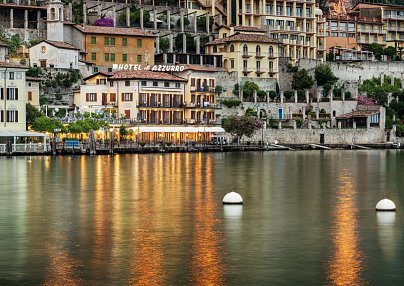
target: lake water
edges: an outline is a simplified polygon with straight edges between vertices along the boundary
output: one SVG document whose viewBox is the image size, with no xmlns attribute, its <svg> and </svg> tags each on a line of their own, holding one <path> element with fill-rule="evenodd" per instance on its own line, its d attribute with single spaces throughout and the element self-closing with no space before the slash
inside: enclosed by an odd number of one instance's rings
<svg viewBox="0 0 404 286">
<path fill-rule="evenodd" d="M 289 151 L 285 152 L 143 154 L 137 155 L 50 157 L 0 157 L 0 285 L 404 285 L 404 183 L 404 152 L 398 150 L 364 151 Z M 222 198 L 233 187 L 244 197 L 244 206 L 222 206 Z M 394 201 L 398 209 L 397 213 L 375 213 L 375 204 L 386 195 Z"/>
</svg>

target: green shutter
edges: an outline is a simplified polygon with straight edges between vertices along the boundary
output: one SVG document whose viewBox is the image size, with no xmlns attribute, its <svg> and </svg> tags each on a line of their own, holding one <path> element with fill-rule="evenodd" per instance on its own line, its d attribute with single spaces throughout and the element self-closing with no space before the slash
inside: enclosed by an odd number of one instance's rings
<svg viewBox="0 0 404 286">
<path fill-rule="evenodd" d="M 127 54 L 123 54 L 122 57 L 122 61 L 125 62 L 127 61 Z"/>
<path fill-rule="evenodd" d="M 104 37 L 104 45 L 108 46 L 109 44 L 109 38 L 108 37 Z"/>
<path fill-rule="evenodd" d="M 137 46 L 138 48 L 142 47 L 142 39 L 138 39 L 137 42 Z"/>
<path fill-rule="evenodd" d="M 122 46 L 127 46 L 127 38 L 122 38 Z"/>
<path fill-rule="evenodd" d="M 109 54 L 107 53 L 105 53 L 104 58 L 106 62 L 109 61 Z"/>
</svg>

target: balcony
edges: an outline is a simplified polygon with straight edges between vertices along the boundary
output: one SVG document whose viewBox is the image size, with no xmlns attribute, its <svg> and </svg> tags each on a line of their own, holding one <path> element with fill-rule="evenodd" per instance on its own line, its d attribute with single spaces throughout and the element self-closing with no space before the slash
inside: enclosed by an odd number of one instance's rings
<svg viewBox="0 0 404 286">
<path fill-rule="evenodd" d="M 255 58 L 260 59 L 264 58 L 264 56 L 260 53 L 256 53 Z"/>
<path fill-rule="evenodd" d="M 277 57 L 273 54 L 275 53 L 269 53 L 268 56 L 269 59 L 273 59 Z"/>
<path fill-rule="evenodd" d="M 144 102 L 138 102 L 136 106 L 138 107 L 136 108 L 185 108 L 185 103 L 177 102 L 174 101 L 171 105 L 167 102 L 166 103 L 154 102 L 148 102 L 150 103 Z"/>
<path fill-rule="evenodd" d="M 257 68 L 256 72 L 255 73 L 259 76 L 264 73 L 261 69 Z"/>
<path fill-rule="evenodd" d="M 102 105 L 105 106 L 110 106 L 114 107 L 118 106 L 117 102 L 115 101 L 109 101 L 111 102 L 106 101 L 102 101 Z"/>
<path fill-rule="evenodd" d="M 245 76 L 246 76 L 253 71 L 247 69 L 247 68 L 244 67 L 242 71 L 242 72 L 244 75 Z"/>
<path fill-rule="evenodd" d="M 191 102 L 188 106 L 187 104 L 187 108 L 192 109 L 220 109 L 221 107 L 221 105 L 219 104 L 207 102 L 203 103 L 197 102 Z"/>
<path fill-rule="evenodd" d="M 213 86 L 198 86 L 192 87 L 191 85 L 191 92 L 215 92 L 215 87 Z"/>
<path fill-rule="evenodd" d="M 243 52 L 242 57 L 243 58 L 249 58 L 252 56 L 247 53 L 249 52 Z"/>
</svg>

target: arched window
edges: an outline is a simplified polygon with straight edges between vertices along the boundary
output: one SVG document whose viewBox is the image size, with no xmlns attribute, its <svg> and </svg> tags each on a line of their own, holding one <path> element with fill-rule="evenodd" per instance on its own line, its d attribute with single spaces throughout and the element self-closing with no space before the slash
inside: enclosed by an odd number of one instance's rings
<svg viewBox="0 0 404 286">
<path fill-rule="evenodd" d="M 230 52 L 234 52 L 234 45 L 230 45 Z"/>
<path fill-rule="evenodd" d="M 217 53 L 217 47 L 215 45 L 213 48 L 213 53 Z"/>
<path fill-rule="evenodd" d="M 336 111 L 334 109 L 333 113 L 333 117 L 337 116 L 336 115 Z"/>
<path fill-rule="evenodd" d="M 261 49 L 259 45 L 257 45 L 256 48 L 256 56 L 261 56 Z"/>
<path fill-rule="evenodd" d="M 271 46 L 269 46 L 269 56 L 271 56 L 272 58 L 273 54 L 273 47 Z"/>
<path fill-rule="evenodd" d="M 55 20 L 56 18 L 56 12 L 55 8 L 51 8 L 50 11 L 50 20 Z"/>
<path fill-rule="evenodd" d="M 243 55 L 248 55 L 248 46 L 245 44 L 244 43 L 243 50 Z"/>
</svg>

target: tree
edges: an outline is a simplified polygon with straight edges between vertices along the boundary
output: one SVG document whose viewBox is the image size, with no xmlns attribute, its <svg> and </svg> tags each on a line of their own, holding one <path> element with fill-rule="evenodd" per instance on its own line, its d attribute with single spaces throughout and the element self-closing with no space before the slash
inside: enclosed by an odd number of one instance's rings
<svg viewBox="0 0 404 286">
<path fill-rule="evenodd" d="M 195 44 L 194 40 L 191 34 L 187 33 L 185 33 L 186 37 L 186 46 L 187 52 L 195 52 L 196 47 Z M 183 49 L 183 33 L 179 33 L 175 39 L 175 49 L 179 51 Z M 184 50 L 183 52 L 185 52 Z"/>
<path fill-rule="evenodd" d="M 130 9 L 130 26 L 137 26 L 139 23 L 140 25 L 140 9 L 139 9 L 135 6 L 131 6 Z M 121 26 L 126 26 L 126 10 L 118 14 L 117 23 Z M 145 23 L 150 21 L 150 12 L 145 9 L 143 9 L 143 22 Z"/>
<path fill-rule="evenodd" d="M 32 125 L 32 129 L 35 131 L 42 132 L 54 132 L 55 129 L 61 129 L 63 132 L 65 129 L 63 125 L 59 120 L 52 118 L 51 118 L 44 116 L 40 116 L 42 117 L 37 117 L 34 121 Z"/>
<path fill-rule="evenodd" d="M 314 82 L 313 77 L 308 74 L 307 70 L 303 68 L 293 74 L 292 84 L 292 88 L 295 90 L 302 90 L 309 89 L 313 86 Z"/>
<path fill-rule="evenodd" d="M 122 138 L 125 139 L 128 134 L 129 136 L 129 132 L 126 127 L 126 126 L 122 124 L 119 128 L 119 133 Z"/>
<path fill-rule="evenodd" d="M 335 76 L 329 66 L 324 64 L 319 64 L 315 69 L 315 77 L 318 86 L 322 86 L 326 84 L 332 85 L 338 81 L 338 77 Z"/>
<path fill-rule="evenodd" d="M 233 136 L 237 136 L 238 139 L 242 138 L 242 136 L 251 137 L 257 129 L 261 128 L 260 121 L 255 117 L 246 115 L 242 116 L 231 115 L 223 120 L 223 127 L 225 131 L 233 135 Z"/>
<path fill-rule="evenodd" d="M 9 43 L 9 52 L 11 55 L 15 55 L 17 53 L 17 49 L 20 47 L 23 42 L 19 35 L 13 35 L 10 40 Z"/>
<path fill-rule="evenodd" d="M 254 90 L 258 92 L 259 91 L 259 87 L 256 83 L 248 81 L 244 83 L 243 90 L 243 97 L 248 98 L 246 97 L 251 97 L 253 94 Z"/>
<path fill-rule="evenodd" d="M 160 44 L 159 42 L 160 50 L 164 52 L 165 52 L 165 53 L 169 51 L 170 45 L 170 40 L 167 38 L 160 38 Z M 158 53 L 160 52 L 159 50 Z"/>
<path fill-rule="evenodd" d="M 27 103 L 26 106 L 26 121 L 27 125 L 31 125 L 35 120 L 35 119 L 39 117 L 44 116 L 44 114 L 39 110 L 35 107 L 29 103 Z"/>
<path fill-rule="evenodd" d="M 374 55 L 377 60 L 381 60 L 381 56 L 383 53 L 383 48 L 380 44 L 376 43 L 373 43 L 368 46 L 368 51 L 373 52 Z"/>
<path fill-rule="evenodd" d="M 396 49 L 394 47 L 390 46 L 383 49 L 383 54 L 388 56 L 390 59 L 394 60 L 394 57 L 396 53 Z"/>
</svg>

